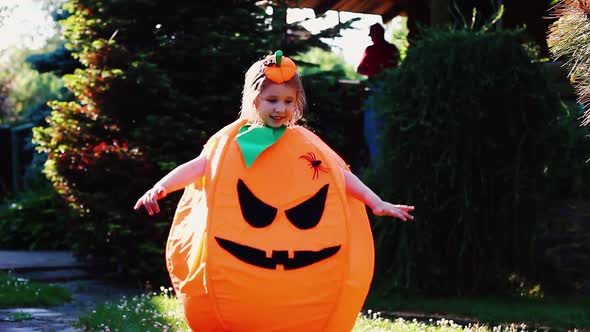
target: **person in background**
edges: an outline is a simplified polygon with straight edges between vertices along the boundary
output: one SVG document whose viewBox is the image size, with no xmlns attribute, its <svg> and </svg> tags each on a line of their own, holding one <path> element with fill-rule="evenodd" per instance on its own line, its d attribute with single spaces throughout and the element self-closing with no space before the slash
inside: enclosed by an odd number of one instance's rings
<svg viewBox="0 0 590 332">
<path fill-rule="evenodd" d="M 390 43 L 385 40 L 385 29 L 381 24 L 375 23 L 370 27 L 369 34 L 372 40 L 373 44 L 367 47 L 357 69 L 358 73 L 367 77 L 369 81 L 374 80 L 375 76 L 383 71 L 383 69 L 397 66 L 399 59 L 399 51 L 396 46 Z M 368 150 L 371 162 L 375 161 L 378 150 L 377 142 L 381 124 L 381 120 L 377 113 L 377 111 L 371 104 L 375 93 L 379 93 L 380 88 L 374 88 L 369 94 L 366 104 L 364 115 L 364 135 Z"/>
</svg>

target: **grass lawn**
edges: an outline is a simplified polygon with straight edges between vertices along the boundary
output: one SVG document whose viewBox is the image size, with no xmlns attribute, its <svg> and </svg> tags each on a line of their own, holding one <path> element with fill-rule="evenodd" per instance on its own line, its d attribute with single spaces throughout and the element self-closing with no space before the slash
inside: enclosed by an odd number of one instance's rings
<svg viewBox="0 0 590 332">
<path fill-rule="evenodd" d="M 366 306 L 381 311 L 395 311 L 429 313 L 436 317 L 441 316 L 471 318 L 491 326 L 508 323 L 525 323 L 529 326 L 534 326 L 540 329 L 547 327 L 557 331 L 565 331 L 577 329 L 590 329 L 590 297 L 551 298 L 533 299 L 517 297 L 509 298 L 495 298 L 491 297 L 485 298 L 460 298 L 456 297 L 434 298 L 404 297 L 397 295 L 386 297 L 377 297 L 372 293 L 367 300 Z"/>
<path fill-rule="evenodd" d="M 158 332 L 182 332 L 190 331 L 183 320 L 182 308 L 171 294 L 169 289 L 161 288 L 162 292 L 158 295 L 154 294 L 146 294 L 129 298 L 125 297 L 114 303 L 106 303 L 98 306 L 89 314 L 80 318 L 78 326 L 86 331 L 118 331 L 123 332 L 127 331 Z"/>
<path fill-rule="evenodd" d="M 63 287 L 47 284 L 32 282 L 25 279 L 17 278 L 5 273 L 0 272 L 0 308 L 19 307 L 44 307 L 60 305 L 70 300 L 71 296 L 70 292 Z"/>
<path fill-rule="evenodd" d="M 130 298 L 123 298 L 115 303 L 109 303 L 98 306 L 94 311 L 80 318 L 78 326 L 86 331 L 109 331 L 132 332 L 138 331 L 153 332 L 184 332 L 189 331 L 182 317 L 182 308 L 173 296 L 171 290 L 162 288 L 160 294 L 143 295 Z M 442 319 L 425 323 L 400 319 L 390 320 L 383 318 L 376 314 L 370 313 L 366 315 L 360 315 L 352 332 L 382 332 L 389 331 L 412 332 L 457 332 L 462 331 L 485 332 L 519 332 L 525 330 L 519 325 L 497 326 L 492 328 L 485 326 L 474 325 L 462 327 L 450 320 Z"/>
</svg>

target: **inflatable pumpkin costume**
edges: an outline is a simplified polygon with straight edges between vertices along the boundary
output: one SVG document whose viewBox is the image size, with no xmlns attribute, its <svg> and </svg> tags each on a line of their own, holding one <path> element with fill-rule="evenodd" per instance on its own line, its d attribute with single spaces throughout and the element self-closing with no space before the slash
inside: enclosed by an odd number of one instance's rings
<svg viewBox="0 0 590 332">
<path fill-rule="evenodd" d="M 186 188 L 177 209 L 166 248 L 167 265 L 175 291 L 184 304 L 186 320 L 194 331 L 351 331 L 366 296 L 372 278 L 374 257 L 372 236 L 364 204 L 347 194 L 343 172 L 348 170 L 342 159 L 317 136 L 303 127 L 259 128 L 258 138 L 265 135 L 273 142 L 252 154 L 247 145 L 256 142 L 247 136 L 250 130 L 244 120 L 238 120 L 219 131 L 205 145 L 207 163 L 205 175 Z"/>
</svg>

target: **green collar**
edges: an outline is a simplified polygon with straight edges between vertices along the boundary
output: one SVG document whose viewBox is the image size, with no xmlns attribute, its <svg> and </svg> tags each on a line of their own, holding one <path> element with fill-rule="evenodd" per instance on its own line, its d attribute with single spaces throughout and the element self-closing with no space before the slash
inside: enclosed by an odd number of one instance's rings
<svg viewBox="0 0 590 332">
<path fill-rule="evenodd" d="M 236 139 L 243 155 L 246 166 L 248 168 L 262 152 L 272 145 L 282 136 L 286 129 L 286 126 L 282 126 L 278 128 L 265 127 L 252 127 L 248 124 L 239 129 Z"/>
</svg>

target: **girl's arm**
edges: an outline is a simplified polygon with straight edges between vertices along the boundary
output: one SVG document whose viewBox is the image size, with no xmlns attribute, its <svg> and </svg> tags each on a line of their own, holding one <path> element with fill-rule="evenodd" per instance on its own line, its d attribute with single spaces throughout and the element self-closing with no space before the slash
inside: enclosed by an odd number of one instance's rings
<svg viewBox="0 0 590 332">
<path fill-rule="evenodd" d="M 182 189 L 199 178 L 204 175 L 207 160 L 205 154 L 201 153 L 198 157 L 177 167 L 165 176 L 141 197 L 139 198 L 134 207 L 135 210 L 139 210 L 143 205 L 149 214 L 159 213 L 160 211 L 157 201 L 165 197 L 170 193 Z"/>
<path fill-rule="evenodd" d="M 384 201 L 368 187 L 355 175 L 351 172 L 343 169 L 345 180 L 345 184 L 347 192 L 367 205 L 376 216 L 390 216 L 398 218 L 404 221 L 415 219 L 409 212 L 414 210 L 414 206 L 401 205 L 397 205 Z"/>
</svg>

